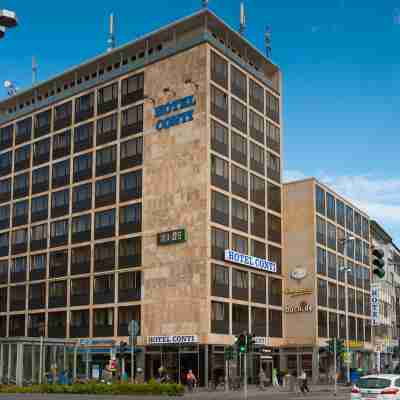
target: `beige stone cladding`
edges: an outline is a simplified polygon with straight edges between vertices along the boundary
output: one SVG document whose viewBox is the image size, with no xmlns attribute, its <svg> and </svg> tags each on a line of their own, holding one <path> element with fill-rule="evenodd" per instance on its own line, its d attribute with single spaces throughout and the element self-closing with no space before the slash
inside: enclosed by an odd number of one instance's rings
<svg viewBox="0 0 400 400">
<path fill-rule="evenodd" d="M 207 333 L 208 327 L 207 244 L 207 214 L 208 142 L 206 126 L 206 66 L 207 50 L 206 45 L 202 45 L 154 64 L 146 68 L 145 96 L 153 100 L 146 102 L 144 120 L 143 224 L 143 257 L 144 275 L 143 279 L 142 336 L 161 335 L 201 335 Z M 168 129 L 155 130 L 156 120 L 151 101 L 157 106 L 193 94 L 196 99 L 194 120 Z M 184 227 L 189 235 L 187 243 L 165 246 L 157 246 L 157 233 Z"/>
<path fill-rule="evenodd" d="M 285 328 L 287 345 L 305 344 L 315 344 L 317 335 L 316 298 L 315 251 L 315 226 L 314 221 L 315 217 L 314 204 L 314 180 L 308 180 L 291 183 L 283 186 L 283 201 L 284 223 L 283 236 L 285 252 L 285 259 L 283 265 L 283 272 L 286 288 L 284 298 L 285 307 L 290 306 L 297 306 L 304 302 L 312 306 L 312 312 L 305 312 L 285 313 L 284 324 Z M 301 280 L 290 279 L 290 274 L 296 267 L 306 271 L 306 277 Z M 311 294 L 297 295 L 295 291 L 299 291 L 304 289 L 311 290 Z"/>
</svg>

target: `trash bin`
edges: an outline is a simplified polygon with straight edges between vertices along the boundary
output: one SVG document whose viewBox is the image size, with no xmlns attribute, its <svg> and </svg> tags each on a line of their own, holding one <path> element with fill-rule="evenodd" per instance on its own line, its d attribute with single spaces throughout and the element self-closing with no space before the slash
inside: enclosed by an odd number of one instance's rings
<svg viewBox="0 0 400 400">
<path fill-rule="evenodd" d="M 360 372 L 357 370 L 351 370 L 350 373 L 350 380 L 352 384 L 357 384 L 360 378 Z"/>
</svg>

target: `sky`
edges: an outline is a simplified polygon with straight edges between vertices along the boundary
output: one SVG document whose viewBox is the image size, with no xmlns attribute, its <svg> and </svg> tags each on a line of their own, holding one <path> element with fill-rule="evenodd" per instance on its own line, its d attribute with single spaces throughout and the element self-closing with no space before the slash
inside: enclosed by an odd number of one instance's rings
<svg viewBox="0 0 400 400">
<path fill-rule="evenodd" d="M 246 37 L 262 51 L 265 26 L 272 28 L 272 60 L 282 68 L 284 79 L 284 165 L 284 174 L 287 181 L 312 176 L 317 177 L 367 212 L 391 234 L 396 242 L 400 245 L 400 172 L 399 163 L 400 141 L 399 129 L 400 115 L 400 0 L 348 0 L 308 1 L 283 0 L 272 2 L 261 0 L 245 0 L 247 22 Z M 39 65 L 38 80 L 46 79 L 103 52 L 106 48 L 108 15 L 114 11 L 117 27 L 117 44 L 123 44 L 175 20 L 197 11 L 201 6 L 201 0 L 147 1 L 99 0 L 92 2 L 71 0 L 60 7 L 53 1 L 1 0 L 0 6 L 17 12 L 21 25 L 16 29 L 8 31 L 5 40 L 0 40 L 0 80 L 11 79 L 21 88 L 29 87 L 31 79 L 31 57 L 35 56 Z M 239 20 L 239 0 L 209 0 L 209 7 L 233 27 L 237 28 Z M 4 88 L 0 87 L 0 98 L 5 96 Z"/>
</svg>

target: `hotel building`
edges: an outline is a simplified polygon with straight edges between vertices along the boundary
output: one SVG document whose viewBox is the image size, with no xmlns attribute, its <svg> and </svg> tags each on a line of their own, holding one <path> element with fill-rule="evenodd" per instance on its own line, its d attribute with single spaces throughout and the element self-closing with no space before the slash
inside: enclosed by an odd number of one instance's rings
<svg viewBox="0 0 400 400">
<path fill-rule="evenodd" d="M 279 69 L 243 37 L 208 10 L 204 10 L 69 70 L 0 102 L 0 336 L 32 336 L 127 340 L 129 321 L 136 320 L 140 322 L 137 362 L 148 378 L 156 375 L 161 364 L 179 379 L 183 371 L 192 368 L 204 384 L 222 374 L 224 367 L 224 347 L 233 343 L 233 336 L 245 331 L 254 333 L 260 342 L 274 349 L 282 345 L 285 332 L 282 303 L 282 221 L 281 178 L 282 151 L 281 74 Z M 234 263 L 224 258 L 228 249 L 272 262 L 269 272 L 250 265 L 250 256 Z M 104 364 L 109 359 L 109 349 L 98 350 L 92 359 Z M 254 356 L 250 366 L 257 374 L 260 357 Z"/>
<path fill-rule="evenodd" d="M 351 368 L 372 368 L 372 357 L 370 289 L 371 283 L 370 252 L 370 219 L 366 214 L 316 179 L 309 179 L 285 184 L 283 188 L 284 236 L 285 260 L 283 273 L 285 278 L 285 304 L 286 310 L 285 327 L 287 348 L 282 350 L 281 365 L 290 370 L 304 369 L 314 381 L 325 379 L 331 372 L 331 358 L 325 350 L 329 338 L 339 338 L 345 340 L 345 346 L 349 345 Z M 341 363 L 342 372 L 346 374 L 345 364 Z"/>
</svg>

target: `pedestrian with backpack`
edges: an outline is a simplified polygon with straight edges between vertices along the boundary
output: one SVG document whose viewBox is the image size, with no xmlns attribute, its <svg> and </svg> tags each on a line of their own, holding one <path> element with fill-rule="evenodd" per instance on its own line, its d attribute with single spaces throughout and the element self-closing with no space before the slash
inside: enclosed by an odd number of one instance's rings
<svg viewBox="0 0 400 400">
<path fill-rule="evenodd" d="M 193 390 L 197 382 L 197 380 L 195 376 L 192 371 L 193 370 L 189 370 L 186 376 L 186 382 L 188 387 L 188 391 L 191 392 L 193 392 Z"/>
</svg>

